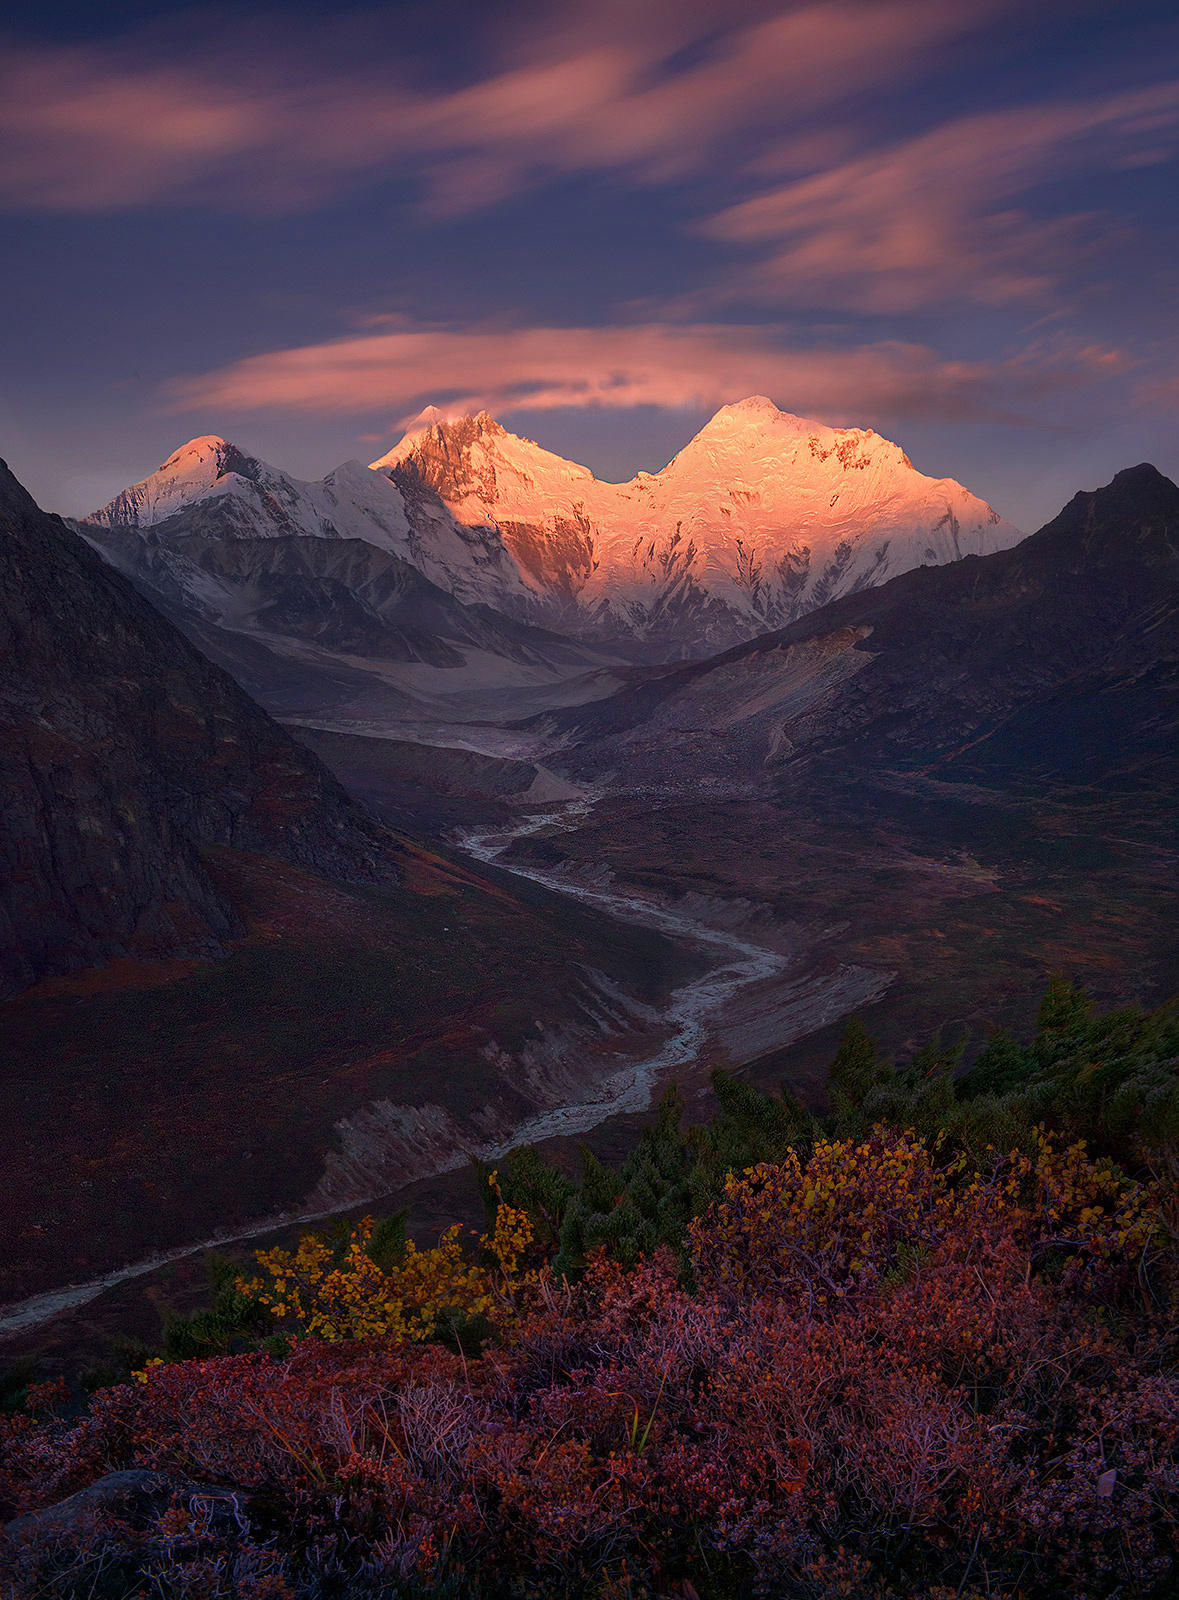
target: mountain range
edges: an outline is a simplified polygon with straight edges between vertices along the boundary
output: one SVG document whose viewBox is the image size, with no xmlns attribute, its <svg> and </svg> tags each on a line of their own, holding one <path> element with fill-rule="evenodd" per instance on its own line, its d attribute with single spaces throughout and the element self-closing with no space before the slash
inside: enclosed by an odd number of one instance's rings
<svg viewBox="0 0 1179 1600">
<path fill-rule="evenodd" d="M 612 486 L 479 418 L 423 420 L 389 456 L 303 484 L 216 437 L 201 438 L 73 528 L 39 510 L 10 475 L 0 478 L 0 759 L 10 800 L 0 829 L 4 1026 L 0 1041 L 0 1149 L 15 1234 L 6 1293 L 53 1285 L 62 1230 L 86 1242 L 74 1267 L 98 1272 L 132 1255 L 292 1208 L 349 1204 L 455 1162 L 570 1104 L 595 1106 L 602 1085 L 654 1061 L 699 1092 L 716 1062 L 817 1095 L 842 1017 L 855 1005 L 892 1050 L 946 1018 L 975 1039 L 993 1021 L 1017 1026 L 1053 968 L 1078 976 L 1103 997 L 1161 999 L 1176 982 L 1174 793 L 1179 786 L 1179 488 L 1145 465 L 1075 499 L 1026 540 L 959 485 L 925 479 L 877 435 L 804 423 L 757 399 L 724 409 L 662 473 Z"/>
<path fill-rule="evenodd" d="M 610 694 L 625 681 L 626 664 L 699 657 L 915 566 L 1003 548 L 1021 535 L 956 482 L 921 476 L 899 448 L 867 430 L 836 430 L 780 412 L 766 399 L 724 407 L 663 471 L 613 485 L 505 430 L 486 413 L 453 421 L 427 416 L 370 468 L 347 462 L 319 482 L 301 482 L 215 436 L 196 438 L 79 525 L 86 538 L 277 713 L 350 727 L 372 719 L 426 722 L 510 717 Z"/>
<path fill-rule="evenodd" d="M 599 652 L 476 603 L 467 604 L 419 570 L 402 493 L 386 479 L 357 463 L 348 463 L 319 483 L 302 483 L 216 437 L 204 437 L 181 448 L 154 474 L 75 527 L 108 561 L 122 571 L 206 653 L 226 667 L 275 713 L 314 717 L 332 714 L 419 722 L 479 710 L 485 686 L 526 696 L 535 685 L 561 684 L 561 701 L 578 698 L 570 680 L 595 679 L 610 662 Z M 607 678 L 602 693 L 618 684 Z"/>
<path fill-rule="evenodd" d="M 435 555 L 424 538 L 418 559 L 429 576 L 511 612 L 658 656 L 697 655 L 785 623 L 832 600 L 924 563 L 940 563 L 1004 548 L 1022 535 L 957 482 L 920 475 L 901 449 L 868 429 L 835 429 L 780 411 L 763 396 L 722 408 L 663 470 L 619 484 L 599 482 L 590 472 L 504 430 L 486 412 L 456 422 L 427 418 L 372 467 L 399 486 L 408 503 L 436 495 L 472 546 L 468 563 L 430 570 Z"/>
</svg>

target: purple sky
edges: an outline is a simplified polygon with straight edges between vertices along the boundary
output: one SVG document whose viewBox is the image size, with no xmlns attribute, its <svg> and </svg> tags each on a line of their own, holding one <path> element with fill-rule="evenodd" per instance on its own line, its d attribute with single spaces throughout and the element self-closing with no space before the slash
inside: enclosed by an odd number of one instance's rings
<svg viewBox="0 0 1179 1600">
<path fill-rule="evenodd" d="M 823 421 L 871 426 L 902 443 L 921 470 L 957 477 L 1025 529 L 1045 521 L 1069 495 L 1145 458 L 1179 477 L 1179 9 L 1169 0 L 817 0 L 811 4 L 622 0 L 536 5 L 423 3 L 372 8 L 18 4 L 0 34 L 0 196 L 7 246 L 0 254 L 0 451 L 45 505 L 74 514 L 94 508 L 195 434 L 216 431 L 304 477 L 382 453 L 423 404 L 490 409 L 508 425 L 612 478 L 659 468 L 719 405 L 755 392 Z"/>
</svg>

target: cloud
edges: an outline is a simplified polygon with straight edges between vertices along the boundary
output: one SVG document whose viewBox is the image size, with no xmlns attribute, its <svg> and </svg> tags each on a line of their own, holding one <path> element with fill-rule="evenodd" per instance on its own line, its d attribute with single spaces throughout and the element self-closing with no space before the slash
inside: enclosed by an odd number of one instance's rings
<svg viewBox="0 0 1179 1600">
<path fill-rule="evenodd" d="M 459 211 L 493 201 L 546 175 L 619 168 L 646 182 L 694 172 L 727 141 L 752 132 L 776 139 L 874 85 L 894 89 L 929 61 L 930 53 L 1012 0 L 817 0 L 810 4 L 735 0 L 719 30 L 715 5 L 646 0 L 638 7 L 610 0 L 591 9 L 553 7 L 543 23 L 504 19 L 490 70 L 458 87 L 430 88 L 381 36 L 379 19 L 357 35 L 338 20 L 326 33 L 297 36 L 289 12 L 244 38 L 241 24 L 173 33 L 162 27 L 112 43 L 61 48 L 11 43 L 0 55 L 0 205 L 88 213 L 152 204 L 296 208 L 336 197 L 344 185 L 407 176 L 420 182 L 434 210 Z"/>
<path fill-rule="evenodd" d="M 771 303 L 850 307 L 869 312 L 908 312 L 955 300 L 1001 306 L 1042 296 L 1054 288 L 1099 230 L 1091 217 L 1034 215 L 1016 204 L 1039 186 L 1078 171 L 1112 170 L 1173 159 L 1179 132 L 1179 81 L 1096 100 L 1024 108 L 960 118 L 900 144 L 856 156 L 769 190 L 720 213 L 705 228 L 713 236 L 764 252 L 753 265 L 739 269 L 727 291 L 729 298 L 755 296 Z"/>
<path fill-rule="evenodd" d="M 893 342 L 820 349 L 789 347 L 773 328 L 715 324 L 651 324 L 585 328 L 420 327 L 397 321 L 388 328 L 311 346 L 256 355 L 202 376 L 177 380 L 168 388 L 172 409 L 211 413 L 266 411 L 396 417 L 400 427 L 426 402 L 441 402 L 448 413 L 542 411 L 560 408 L 713 408 L 755 393 L 768 393 L 783 407 L 836 422 L 896 418 L 982 420 L 1011 416 L 1012 397 L 1029 397 L 1110 371 L 1120 358 L 1098 347 L 1042 346 L 993 364 L 945 361 L 923 345 Z"/>
<path fill-rule="evenodd" d="M 1163 410 L 1170 411 L 1179 411 L 1179 374 L 1172 368 L 1163 374 L 1155 373 L 1141 380 L 1135 388 L 1135 400 L 1144 412 Z"/>
</svg>

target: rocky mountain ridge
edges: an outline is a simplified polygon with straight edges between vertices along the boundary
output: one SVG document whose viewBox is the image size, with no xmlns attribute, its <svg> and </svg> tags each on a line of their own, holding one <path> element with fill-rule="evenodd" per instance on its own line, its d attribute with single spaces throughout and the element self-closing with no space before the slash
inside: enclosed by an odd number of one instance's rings
<svg viewBox="0 0 1179 1600">
<path fill-rule="evenodd" d="M 215 846 L 258 852 L 344 880 L 396 883 L 398 875 L 394 838 L 350 797 L 314 756 L 291 738 L 59 519 L 43 512 L 0 463 L 0 755 L 6 803 L 0 839 L 0 995 L 42 977 L 126 955 L 155 957 L 210 953 L 235 929 L 236 913 L 209 873 L 204 852 Z"/>
<path fill-rule="evenodd" d="M 226 538 L 257 538 L 307 535 L 328 538 L 364 537 L 376 547 L 400 552 L 410 534 L 401 496 L 394 486 L 379 481 L 357 461 L 345 462 L 319 482 L 300 480 L 251 455 L 224 438 L 207 434 L 182 445 L 149 476 L 129 487 L 83 520 L 85 524 L 101 528 L 155 528 L 193 507 L 204 506 L 207 527 L 216 525 Z"/>
<path fill-rule="evenodd" d="M 552 631 L 633 659 L 666 660 L 697 656 L 784 624 L 830 600 L 927 562 L 941 563 L 1011 545 L 1021 534 L 959 484 L 920 475 L 899 447 L 864 429 L 835 429 L 778 411 L 771 401 L 757 397 L 723 408 L 663 470 L 614 485 L 506 430 L 486 413 L 449 422 L 433 412 L 369 468 L 349 461 L 318 483 L 297 480 L 214 435 L 190 441 L 153 473 L 86 518 L 86 536 L 147 586 L 209 620 L 211 607 L 224 620 L 235 608 L 222 592 L 212 545 L 278 539 L 360 540 L 400 560 L 463 607 L 483 607 L 510 621 Z M 188 540 L 205 540 L 195 564 Z"/>
</svg>

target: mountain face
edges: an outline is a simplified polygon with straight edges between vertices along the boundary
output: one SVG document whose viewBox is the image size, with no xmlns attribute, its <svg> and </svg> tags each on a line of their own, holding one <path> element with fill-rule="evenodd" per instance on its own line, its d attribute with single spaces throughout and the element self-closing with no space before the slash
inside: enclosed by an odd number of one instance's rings
<svg viewBox="0 0 1179 1600">
<path fill-rule="evenodd" d="M 313 755 L 294 741 L 224 673 L 197 653 L 176 629 L 58 519 L 43 513 L 0 463 L 0 755 L 6 804 L 0 834 L 0 993 L 8 993 L 41 977 L 129 954 L 154 957 L 207 952 L 235 927 L 235 912 L 211 878 L 203 852 L 211 845 L 258 852 L 344 880 L 396 881 L 392 837 L 347 795 Z"/>
<path fill-rule="evenodd" d="M 86 540 L 169 616 L 203 652 L 212 657 L 276 714 L 409 721 L 449 714 L 445 696 L 468 700 L 473 688 L 504 686 L 525 693 L 518 714 L 533 710 L 528 691 L 598 673 L 610 662 L 597 651 L 474 602 L 468 605 L 424 574 L 401 491 L 384 476 L 348 462 L 318 483 L 301 482 L 211 435 L 181 448 L 153 474 L 77 525 Z M 440 507 L 436 519 L 448 525 L 449 515 Z M 616 686 L 617 679 L 606 678 L 602 693 Z"/>
<path fill-rule="evenodd" d="M 1022 535 L 955 481 L 930 479 L 917 472 L 900 448 L 868 430 L 832 428 L 778 411 L 768 399 L 756 397 L 723 408 L 666 468 L 619 485 L 600 482 L 588 471 L 507 432 L 486 413 L 453 422 L 429 419 L 372 466 L 398 486 L 418 533 L 414 557 L 422 572 L 459 594 L 585 637 L 637 641 L 656 658 L 696 655 L 783 625 L 841 596 L 877 584 L 914 567 L 1007 548 Z M 456 525 L 441 532 L 439 502 Z"/>
<path fill-rule="evenodd" d="M 179 619 L 200 623 L 199 642 L 238 671 L 233 643 L 220 654 L 208 626 L 261 639 L 282 651 L 284 639 L 370 659 L 429 663 L 440 670 L 433 687 L 443 695 L 460 679 L 446 676 L 480 650 L 480 671 L 495 676 L 498 662 L 526 664 L 559 680 L 601 667 L 603 656 L 662 661 L 697 656 L 783 625 L 830 600 L 914 567 L 1007 547 L 1021 535 L 959 484 L 918 474 L 898 447 L 863 430 L 835 430 L 779 412 L 767 399 L 725 407 L 662 472 L 613 485 L 507 431 L 485 413 L 456 422 L 428 420 L 370 468 L 348 462 L 317 483 L 299 481 L 217 437 L 195 439 L 83 523 L 87 538 Z"/>
<path fill-rule="evenodd" d="M 115 566 L 177 612 L 260 638 L 317 645 L 342 655 L 444 667 L 462 667 L 468 650 L 485 650 L 522 663 L 543 664 L 556 661 L 584 665 L 587 655 L 563 639 L 512 621 L 480 606 L 465 606 L 427 580 L 407 561 L 362 539 L 273 534 L 260 537 L 227 538 L 207 505 L 203 501 L 152 528 L 146 536 L 124 529 L 86 530 L 88 541 Z"/>
<path fill-rule="evenodd" d="M 1089 781 L 1109 769 L 1126 781 L 1124 761 L 1143 768 L 1179 749 L 1179 488 L 1148 465 L 1122 472 L 1104 489 L 1077 495 L 1055 520 L 1014 548 L 940 568 L 923 568 L 837 601 L 787 628 L 562 717 L 564 726 L 584 741 L 572 764 L 664 777 L 679 771 L 700 780 L 738 773 L 780 786 L 804 781 L 808 769 L 883 770 L 921 776 L 989 773 L 1001 782 Z"/>
<path fill-rule="evenodd" d="M 377 547 L 400 552 L 409 543 L 409 529 L 401 493 L 356 462 L 346 462 L 320 482 L 303 482 L 257 459 L 218 436 L 202 436 L 179 448 L 151 476 L 128 488 L 84 521 L 98 528 L 154 528 L 178 514 L 199 507 L 202 514 L 188 525 L 216 529 L 224 538 L 264 538 L 301 535 L 334 538 L 363 538 Z"/>
</svg>

